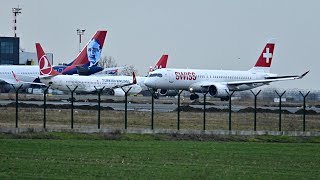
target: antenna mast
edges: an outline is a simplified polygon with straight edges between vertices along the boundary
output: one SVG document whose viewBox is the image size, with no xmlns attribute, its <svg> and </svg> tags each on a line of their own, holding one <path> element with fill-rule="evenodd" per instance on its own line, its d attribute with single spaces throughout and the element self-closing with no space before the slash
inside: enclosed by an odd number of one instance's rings
<svg viewBox="0 0 320 180">
<path fill-rule="evenodd" d="M 21 12 L 22 8 L 19 8 L 19 5 L 18 8 L 12 8 L 12 12 L 14 16 L 14 28 L 13 26 L 14 33 L 14 37 L 17 37 L 16 31 L 17 29 L 17 15 L 21 14 Z"/>
</svg>

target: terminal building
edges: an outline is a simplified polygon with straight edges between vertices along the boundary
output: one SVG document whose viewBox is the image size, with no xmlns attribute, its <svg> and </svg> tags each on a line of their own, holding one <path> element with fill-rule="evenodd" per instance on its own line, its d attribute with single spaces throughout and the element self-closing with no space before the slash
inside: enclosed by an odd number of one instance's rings
<svg viewBox="0 0 320 180">
<path fill-rule="evenodd" d="M 19 45 L 20 39 L 16 37 L 0 37 L 0 64 L 3 65 L 16 65 L 20 64 L 19 59 Z"/>
<path fill-rule="evenodd" d="M 25 52 L 20 49 L 20 38 L 18 37 L 0 37 L 0 65 L 34 65 L 38 64 L 36 52 Z M 51 62 L 53 65 L 53 54 L 51 53 L 47 53 L 48 58 Z"/>
</svg>

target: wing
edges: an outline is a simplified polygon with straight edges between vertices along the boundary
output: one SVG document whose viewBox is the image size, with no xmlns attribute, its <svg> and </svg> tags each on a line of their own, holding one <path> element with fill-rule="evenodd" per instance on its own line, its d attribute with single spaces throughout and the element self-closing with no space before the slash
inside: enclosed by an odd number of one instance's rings
<svg viewBox="0 0 320 180">
<path fill-rule="evenodd" d="M 257 80 L 241 81 L 228 82 L 225 84 L 230 85 L 236 86 L 239 85 L 248 85 L 258 83 L 267 84 L 272 82 L 281 81 L 289 80 L 302 79 L 305 75 L 309 73 L 309 70 L 301 75 L 287 76 L 282 76 L 268 77 L 264 78 L 266 79 Z"/>
<path fill-rule="evenodd" d="M 189 88 L 192 91 L 200 91 L 200 92 L 208 90 L 210 86 L 214 86 L 223 92 L 226 90 L 246 90 L 254 88 L 260 86 L 268 84 L 272 82 L 290 80 L 300 79 L 304 77 L 309 71 L 307 71 L 301 75 L 289 76 L 284 76 L 266 77 L 265 79 L 257 80 L 236 81 L 228 82 L 221 82 L 203 81 L 192 84 Z"/>
</svg>

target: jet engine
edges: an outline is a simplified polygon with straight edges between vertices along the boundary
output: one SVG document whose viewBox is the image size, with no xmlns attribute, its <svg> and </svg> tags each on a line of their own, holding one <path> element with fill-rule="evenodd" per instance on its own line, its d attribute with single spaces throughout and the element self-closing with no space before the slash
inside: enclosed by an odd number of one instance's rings
<svg viewBox="0 0 320 180">
<path fill-rule="evenodd" d="M 229 96 L 229 90 L 227 86 L 225 85 L 220 84 L 216 84 L 214 85 L 210 85 L 208 89 L 208 92 L 211 96 L 221 98 L 225 98 Z"/>
<path fill-rule="evenodd" d="M 108 94 L 114 96 L 125 96 L 124 90 L 125 91 L 127 91 L 130 89 L 128 88 L 132 88 L 130 90 L 128 93 L 128 95 L 133 95 L 131 94 L 135 95 L 141 92 L 142 89 L 141 86 L 140 86 L 136 84 L 132 85 L 123 87 L 124 91 L 121 88 L 117 88 L 109 90 L 108 89 Z"/>
<path fill-rule="evenodd" d="M 178 92 L 177 90 L 170 90 L 162 89 L 159 91 L 160 95 L 167 96 L 175 96 L 179 93 Z"/>
<path fill-rule="evenodd" d="M 120 88 L 116 88 L 114 89 L 108 90 L 108 95 L 115 96 L 125 96 L 125 95 L 124 91 Z"/>
</svg>

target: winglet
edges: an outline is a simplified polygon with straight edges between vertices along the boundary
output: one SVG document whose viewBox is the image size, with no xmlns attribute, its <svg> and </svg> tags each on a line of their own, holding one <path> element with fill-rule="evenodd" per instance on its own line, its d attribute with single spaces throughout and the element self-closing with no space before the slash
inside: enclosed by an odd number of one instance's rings
<svg viewBox="0 0 320 180">
<path fill-rule="evenodd" d="M 308 71 L 302 74 L 299 78 L 300 80 L 302 78 L 309 73 L 310 70 L 308 70 Z"/>
<path fill-rule="evenodd" d="M 12 74 L 16 82 L 19 83 L 21 82 L 17 77 L 15 73 L 14 72 L 13 70 L 12 73 Z"/>
<path fill-rule="evenodd" d="M 136 77 L 134 71 L 133 73 L 133 84 L 137 84 L 137 82 Z"/>
</svg>

